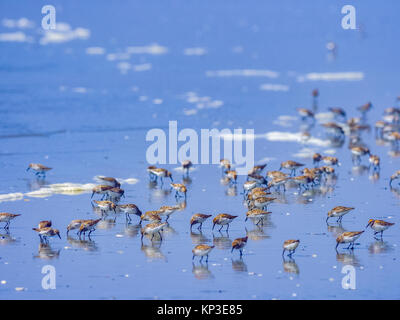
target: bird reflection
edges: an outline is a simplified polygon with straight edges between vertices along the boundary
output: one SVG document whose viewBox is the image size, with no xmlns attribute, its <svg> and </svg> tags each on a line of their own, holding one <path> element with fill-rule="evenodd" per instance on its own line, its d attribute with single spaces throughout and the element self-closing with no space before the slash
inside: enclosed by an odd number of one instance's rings
<svg viewBox="0 0 400 320">
<path fill-rule="evenodd" d="M 246 263 L 244 262 L 242 258 L 238 259 L 235 259 L 237 260 L 232 259 L 232 270 L 238 272 L 246 272 L 248 271 Z"/>
<path fill-rule="evenodd" d="M 299 268 L 297 264 L 293 258 L 285 258 L 285 256 L 283 256 L 283 266 L 284 272 L 294 274 L 299 274 L 300 272 Z"/>
<path fill-rule="evenodd" d="M 229 235 L 227 231 L 225 237 L 222 232 L 219 232 L 220 236 L 215 236 L 214 232 L 213 235 L 213 244 L 216 248 L 221 249 L 231 249 L 232 240 L 229 237 Z"/>
<path fill-rule="evenodd" d="M 328 232 L 332 233 L 332 234 L 335 239 L 341 234 L 347 231 L 347 230 L 343 228 L 341 223 L 339 223 L 336 225 L 332 225 L 328 223 L 327 224 L 327 228 Z"/>
<path fill-rule="evenodd" d="M 68 243 L 73 247 L 82 249 L 86 251 L 96 251 L 99 249 L 98 248 L 95 242 L 90 239 L 92 238 L 88 237 L 88 240 L 77 238 L 73 238 L 72 236 L 68 236 L 67 239 Z"/>
<path fill-rule="evenodd" d="M 237 196 L 237 187 L 236 185 L 232 185 L 230 186 L 226 189 L 225 194 L 228 196 Z"/>
<path fill-rule="evenodd" d="M 39 247 L 38 254 L 33 258 L 37 258 L 46 260 L 50 260 L 59 257 L 60 251 L 59 249 L 54 251 L 48 243 L 42 243 L 42 241 L 39 245 Z"/>
<path fill-rule="evenodd" d="M 107 219 L 106 218 L 98 222 L 96 229 L 109 230 L 110 230 L 116 226 L 116 216 L 115 218 L 111 218 Z"/>
<path fill-rule="evenodd" d="M 136 237 L 138 235 L 141 228 L 141 226 L 140 224 L 136 224 L 126 223 L 125 227 L 124 232 L 128 237 Z"/>
<path fill-rule="evenodd" d="M 357 165 L 352 167 L 352 171 L 353 175 L 357 176 L 361 176 L 367 173 L 368 173 L 369 170 L 368 166 L 364 165 Z"/>
<path fill-rule="evenodd" d="M 375 254 L 386 253 L 392 250 L 391 246 L 388 243 L 388 242 L 382 240 L 378 240 L 376 241 L 371 243 L 368 249 L 368 250 L 371 254 Z"/>
<path fill-rule="evenodd" d="M 44 186 L 49 185 L 50 183 L 44 179 L 38 178 L 34 179 L 25 179 L 27 182 L 27 186 L 29 190 L 30 191 L 34 191 L 38 190 Z"/>
<path fill-rule="evenodd" d="M 351 265 L 355 267 L 361 266 L 359 260 L 354 253 L 354 250 L 351 250 L 343 253 L 341 253 L 337 252 L 336 256 L 336 260 L 344 265 Z"/>
<path fill-rule="evenodd" d="M 192 231 L 190 234 L 191 239 L 193 244 L 195 244 L 196 245 L 210 242 L 210 239 L 203 235 L 203 233 L 201 231 L 198 233 Z"/>
<path fill-rule="evenodd" d="M 255 228 L 251 230 L 249 230 L 246 228 L 245 227 L 246 234 L 252 241 L 256 241 L 263 240 L 270 238 L 270 236 L 266 234 L 265 229 L 266 231 L 267 227 L 271 227 L 272 226 L 272 222 L 269 226 L 268 223 L 262 226 L 258 225 L 259 226 L 255 226 Z"/>
<path fill-rule="evenodd" d="M 195 263 L 192 263 L 192 272 L 195 278 L 200 280 L 213 278 L 214 277 L 210 270 L 208 268 L 208 264 L 198 263 L 200 264 L 196 266 Z"/>
<path fill-rule="evenodd" d="M 156 242 L 158 243 L 152 242 L 151 245 L 146 245 L 142 243 L 141 248 L 141 250 L 145 255 L 148 259 L 153 260 L 162 260 L 167 261 L 166 257 L 165 256 L 161 251 L 160 249 L 161 245 L 161 242 L 159 241 Z"/>
<path fill-rule="evenodd" d="M 17 240 L 11 236 L 8 230 L 4 230 L 7 232 L 5 233 L 0 234 L 0 245 L 5 245 L 13 243 Z"/>
<path fill-rule="evenodd" d="M 182 183 L 186 185 L 187 186 L 192 184 L 192 180 L 188 175 L 184 175 L 182 179 Z"/>
</svg>

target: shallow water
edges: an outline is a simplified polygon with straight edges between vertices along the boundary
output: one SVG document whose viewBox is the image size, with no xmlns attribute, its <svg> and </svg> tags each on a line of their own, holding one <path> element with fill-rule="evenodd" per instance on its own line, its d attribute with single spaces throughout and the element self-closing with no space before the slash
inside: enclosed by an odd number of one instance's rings
<svg viewBox="0 0 400 320">
<path fill-rule="evenodd" d="M 366 1 L 354 1 L 361 30 L 342 30 L 340 6 L 313 1 L 299 7 L 294 0 L 279 4 L 263 1 L 240 3 L 198 3 L 154 1 L 110 4 L 106 1 L 53 3 L 57 10 L 57 21 L 69 23 L 72 31 L 67 38 L 82 34 L 65 42 L 41 44 L 41 5 L 27 1 L 0 3 L 0 18 L 17 20 L 24 17 L 35 24 L 30 28 L 0 26 L 0 34 L 23 32 L 28 40 L 23 42 L 0 41 L 0 211 L 23 214 L 12 222 L 9 234 L 0 231 L 0 290 L 0 299 L 309 299 L 396 299 L 400 298 L 398 210 L 400 190 L 389 190 L 389 176 L 399 168 L 398 158 L 390 154 L 390 147 L 375 141 L 374 130 L 362 133 L 363 142 L 381 158 L 380 176 L 376 177 L 364 167 L 353 167 L 348 148 L 348 135 L 342 147 L 330 144 L 318 121 L 309 131 L 313 139 L 305 141 L 299 132 L 305 129 L 296 112 L 296 106 L 312 107 L 311 89 L 319 88 L 318 110 L 322 119 L 330 106 L 341 106 L 352 116 L 359 116 L 355 107 L 372 100 L 374 107 L 366 121 L 372 125 L 381 117 L 384 108 L 392 106 L 398 94 L 398 31 L 397 2 L 388 0 L 384 5 Z M 179 128 L 253 128 L 255 132 L 255 161 L 269 160 L 267 170 L 277 170 L 281 161 L 292 159 L 312 165 L 310 158 L 301 158 L 316 152 L 338 156 L 341 163 L 336 179 L 324 188 L 300 194 L 296 188 L 291 188 L 268 207 L 272 214 L 261 229 L 250 221 L 244 222 L 246 209 L 243 204 L 242 184 L 246 179 L 241 175 L 236 189 L 221 184 L 221 169 L 214 165 L 197 165 L 190 177 L 186 206 L 172 215 L 162 242 L 145 240 L 141 245 L 137 216 L 128 226 L 123 215 L 108 215 L 88 241 L 79 241 L 73 233 L 68 239 L 64 230 L 72 219 L 98 217 L 91 207 L 89 186 L 96 183 L 94 176 L 103 175 L 132 180 L 122 181 L 126 196 L 122 203 L 136 203 L 144 212 L 175 203 L 174 192 L 149 184 L 145 151 L 149 144 L 145 140 L 146 132 L 153 128 L 167 129 L 169 120 L 178 120 Z M 363 230 L 369 218 L 381 218 L 397 224 L 384 233 L 383 242 L 374 240 L 371 229 L 361 236 L 353 253 L 341 247 L 335 252 L 335 237 L 339 232 Z M 202 235 L 189 229 L 190 216 L 197 212 L 215 214 L 225 212 L 240 216 L 231 225 L 229 233 L 211 230 L 211 220 L 204 223 Z M 49 218 L 61 231 L 62 239 L 52 238 L 49 246 L 41 246 L 37 235 L 31 228 Z M 342 226 L 325 224 L 326 213 L 338 204 L 357 208 L 344 217 Z M 214 244 L 208 264 L 192 260 L 191 248 L 198 243 Z M 56 267 L 56 290 L 42 289 L 42 268 L 45 264 Z M 342 290 L 342 268 L 352 264 L 356 270 L 356 290 Z M 30 162 L 43 163 L 54 168 L 42 182 L 25 170 Z M 302 240 L 292 260 L 281 257 L 282 242 L 290 238 Z M 230 253 L 231 240 L 247 235 L 249 239 L 242 261 L 236 252 Z M 337 42 L 337 54 L 334 59 L 325 48 L 328 41 Z M 182 178 L 176 164 L 166 165 L 178 182 Z M 64 183 L 67 188 L 54 193 L 54 185 Z M 78 27 L 88 31 L 84 32 L 75 32 Z"/>
</svg>

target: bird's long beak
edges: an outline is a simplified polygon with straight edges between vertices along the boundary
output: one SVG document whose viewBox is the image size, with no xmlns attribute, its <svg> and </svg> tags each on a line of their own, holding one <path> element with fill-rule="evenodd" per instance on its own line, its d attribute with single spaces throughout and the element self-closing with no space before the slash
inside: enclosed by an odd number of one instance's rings
<svg viewBox="0 0 400 320">
<path fill-rule="evenodd" d="M 30 170 L 30 167 L 29 167 L 25 170 L 28 171 Z"/>
<path fill-rule="evenodd" d="M 61 239 L 60 233 L 59 235 L 58 233 L 58 237 Z"/>
</svg>

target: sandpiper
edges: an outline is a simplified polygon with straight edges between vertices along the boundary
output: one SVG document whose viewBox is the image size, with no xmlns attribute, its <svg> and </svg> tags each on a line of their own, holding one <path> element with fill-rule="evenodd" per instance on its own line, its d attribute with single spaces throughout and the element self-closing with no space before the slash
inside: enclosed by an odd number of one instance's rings
<svg viewBox="0 0 400 320">
<path fill-rule="evenodd" d="M 270 179 L 284 178 L 288 177 L 288 175 L 280 171 L 268 171 L 267 174 L 267 178 Z"/>
<path fill-rule="evenodd" d="M 288 256 L 290 256 L 291 257 L 293 253 L 294 253 L 300 242 L 300 240 L 285 240 L 283 244 L 283 249 L 282 256 L 284 256 L 285 251 L 288 250 L 289 252 Z"/>
<path fill-rule="evenodd" d="M 257 187 L 258 183 L 257 181 L 253 180 L 249 181 L 246 181 L 243 185 L 244 193 L 245 195 L 250 191 L 256 187 Z"/>
<path fill-rule="evenodd" d="M 341 223 L 343 216 L 353 210 L 355 209 L 352 207 L 338 206 L 334 208 L 328 212 L 326 222 L 328 222 L 329 218 L 335 217 L 339 218 L 337 220 L 337 222 Z"/>
<path fill-rule="evenodd" d="M 297 176 L 292 178 L 291 180 L 298 185 L 300 191 L 303 186 L 306 189 L 308 189 L 308 184 L 312 182 L 312 180 L 309 175 L 304 175 L 300 176 Z"/>
<path fill-rule="evenodd" d="M 265 164 L 261 165 L 258 165 L 254 166 L 250 171 L 249 169 L 248 175 L 256 174 L 260 174 L 267 165 Z"/>
<path fill-rule="evenodd" d="M 175 212 L 175 211 L 180 209 L 181 208 L 177 205 L 173 206 L 161 206 L 159 210 L 159 214 L 167 216 L 166 220 L 164 221 L 168 221 L 171 214 Z"/>
<path fill-rule="evenodd" d="M 380 167 L 380 160 L 379 156 L 374 155 L 370 155 L 369 158 L 369 162 L 371 167 L 372 166 L 373 171 L 379 171 Z"/>
<path fill-rule="evenodd" d="M 109 197 L 109 199 L 121 199 L 119 198 L 124 197 L 124 193 L 125 193 L 123 189 L 116 187 L 115 187 L 108 190 L 107 189 L 107 193 Z"/>
<path fill-rule="evenodd" d="M 39 233 L 39 236 L 42 243 L 43 239 L 45 242 L 48 242 L 48 238 L 50 237 L 57 236 L 61 239 L 61 237 L 58 229 L 54 229 L 50 227 L 46 227 L 44 228 L 33 228 L 33 230 Z"/>
<path fill-rule="evenodd" d="M 161 232 L 164 227 L 168 225 L 169 224 L 165 222 L 163 223 L 158 222 L 154 222 L 149 224 L 141 228 L 141 241 L 143 241 L 144 234 L 145 235 L 152 235 L 151 240 L 152 241 L 154 237 L 155 234 L 158 234 L 160 238 L 160 242 L 162 239 Z"/>
<path fill-rule="evenodd" d="M 266 179 L 262 176 L 258 174 L 249 174 L 248 177 L 248 179 L 251 179 L 251 181 L 256 181 L 258 184 L 263 185 L 267 185 L 267 183 Z"/>
<path fill-rule="evenodd" d="M 330 166 L 335 165 L 339 165 L 339 161 L 337 157 L 328 156 L 324 156 L 323 158 L 322 156 L 322 160 L 325 164 Z"/>
<path fill-rule="evenodd" d="M 283 188 L 283 190 L 286 191 L 285 183 L 289 180 L 289 177 L 286 177 L 282 178 L 275 178 L 271 181 L 268 183 L 267 188 L 269 189 L 273 187 L 277 190 L 279 191 L 282 186 Z"/>
<path fill-rule="evenodd" d="M 7 230 L 9 229 L 10 221 L 17 217 L 21 215 L 20 214 L 16 214 L 1 212 L 0 215 L 0 222 L 5 222 L 5 224 L 3 228 Z"/>
<path fill-rule="evenodd" d="M 28 171 L 31 169 L 34 171 L 37 176 L 45 177 L 47 171 L 51 170 L 53 168 L 48 167 L 38 163 L 30 163 L 26 171 Z"/>
<path fill-rule="evenodd" d="M 354 247 L 354 243 L 360 236 L 364 231 L 355 231 L 353 232 L 345 232 L 341 234 L 337 237 L 336 242 L 337 242 L 336 249 L 338 248 L 339 244 L 344 243 L 349 243 L 349 247 L 348 245 L 347 249 L 353 249 Z"/>
<path fill-rule="evenodd" d="M 197 213 L 192 216 L 190 222 L 190 229 L 192 230 L 193 225 L 200 224 L 198 228 L 198 230 L 200 230 L 202 229 L 202 225 L 206 220 L 212 216 L 213 215 L 201 214 L 202 213 Z"/>
<path fill-rule="evenodd" d="M 126 220 L 131 221 L 130 215 L 133 214 L 138 216 L 141 217 L 142 213 L 140 209 L 134 204 L 124 204 L 122 205 L 118 205 L 119 210 L 124 213 L 125 213 L 126 217 Z"/>
<path fill-rule="evenodd" d="M 193 166 L 192 162 L 189 160 L 184 160 L 181 165 L 182 165 L 182 170 L 185 171 L 186 171 L 186 175 L 190 174 L 189 173 L 190 168 Z"/>
<path fill-rule="evenodd" d="M 368 155 L 370 154 L 370 150 L 368 148 L 361 146 L 355 146 L 350 149 L 353 156 L 353 163 L 356 159 L 356 163 L 359 164 L 361 156 Z"/>
<path fill-rule="evenodd" d="M 291 171 L 291 175 L 294 175 L 297 168 L 304 166 L 304 164 L 299 163 L 295 161 L 290 160 L 282 162 L 279 170 L 281 170 L 283 168 L 287 169 Z"/>
<path fill-rule="evenodd" d="M 357 107 L 358 110 L 363 114 L 364 114 L 369 111 L 372 107 L 372 103 L 370 102 L 367 103 L 359 107 Z"/>
<path fill-rule="evenodd" d="M 267 208 L 268 204 L 277 199 L 272 197 L 267 197 L 263 196 L 261 197 L 255 198 L 253 203 L 256 208 L 265 209 Z"/>
<path fill-rule="evenodd" d="M 313 162 L 314 164 L 318 164 L 322 159 L 323 158 L 321 154 L 317 153 L 316 152 L 313 156 Z"/>
<path fill-rule="evenodd" d="M 163 178 L 170 178 L 171 182 L 173 182 L 172 174 L 168 170 L 161 168 L 152 168 L 147 170 L 150 172 L 152 179 L 153 180 L 157 181 L 157 180 L 159 176 L 161 180 L 161 184 L 163 184 Z"/>
<path fill-rule="evenodd" d="M 47 228 L 45 227 L 50 227 L 52 226 L 52 222 L 50 221 L 46 221 L 46 220 L 44 221 L 40 221 L 38 225 L 38 229 Z"/>
<path fill-rule="evenodd" d="M 239 238 L 235 239 L 232 243 L 232 247 L 231 252 L 232 253 L 234 249 L 237 250 L 239 250 L 240 254 L 240 257 L 242 257 L 243 252 L 243 249 L 247 243 L 248 237 L 246 236 L 247 237 Z"/>
<path fill-rule="evenodd" d="M 208 262 L 208 258 L 209 254 L 211 251 L 215 246 L 210 246 L 205 244 L 201 244 L 196 246 L 195 246 L 193 250 L 192 251 L 193 255 L 192 260 L 194 260 L 195 256 L 200 256 L 200 262 L 202 261 L 204 256 L 206 256 L 206 262 Z"/>
<path fill-rule="evenodd" d="M 229 215 L 231 214 L 222 213 L 220 214 L 218 214 L 213 220 L 213 227 L 212 229 L 213 231 L 216 224 L 221 225 L 219 231 L 221 231 L 224 225 L 227 225 L 226 231 L 230 230 L 229 229 L 229 224 L 238 216 Z"/>
<path fill-rule="evenodd" d="M 345 119 L 346 119 L 346 113 L 344 109 L 337 107 L 332 107 L 327 109 L 336 117 L 339 117 Z"/>
<path fill-rule="evenodd" d="M 234 170 L 230 170 L 226 172 L 226 177 L 229 181 L 230 183 L 235 184 L 236 184 L 237 178 L 237 172 Z"/>
<path fill-rule="evenodd" d="M 222 169 L 222 173 L 225 173 L 231 169 L 231 165 L 229 160 L 227 159 L 221 159 L 220 162 L 220 166 Z"/>
<path fill-rule="evenodd" d="M 91 198 L 93 198 L 94 194 L 99 194 L 103 195 L 102 198 L 103 199 L 105 195 L 109 194 L 108 193 L 108 190 L 112 189 L 114 187 L 107 185 L 96 185 L 92 190 L 92 194 Z"/>
<path fill-rule="evenodd" d="M 321 124 L 325 129 L 327 133 L 339 138 L 344 136 L 344 132 L 343 128 L 339 125 L 333 122 L 329 122 Z"/>
<path fill-rule="evenodd" d="M 90 234 L 95 230 L 96 226 L 101 220 L 102 219 L 97 219 L 95 220 L 84 220 L 80 226 L 79 228 L 79 232 L 78 233 L 80 237 L 83 232 L 85 238 L 86 231 L 87 232 L 89 232 L 88 235 L 90 238 Z"/>
<path fill-rule="evenodd" d="M 151 211 L 148 211 L 141 215 L 140 219 L 140 223 L 141 225 L 142 221 L 156 222 L 161 222 L 162 219 L 161 219 L 160 215 L 161 211 L 159 210 L 155 210 Z"/>
<path fill-rule="evenodd" d="M 185 198 L 186 198 L 187 189 L 185 185 L 184 184 L 176 183 L 172 183 L 170 184 L 173 190 L 174 189 L 176 191 L 175 196 L 175 198 L 182 196 L 182 193 Z"/>
<path fill-rule="evenodd" d="M 400 170 L 396 171 L 390 178 L 390 180 L 389 185 L 391 186 L 393 181 L 399 179 L 400 177 Z"/>
<path fill-rule="evenodd" d="M 85 221 L 87 220 L 81 219 L 75 219 L 77 220 L 72 220 L 68 226 L 67 227 L 67 237 L 68 235 L 70 230 L 75 230 L 80 228 L 81 224 Z M 78 233 L 79 235 L 79 231 L 78 229 Z"/>
<path fill-rule="evenodd" d="M 245 221 L 246 221 L 250 218 L 251 219 L 258 220 L 256 224 L 257 225 L 259 225 L 261 223 L 262 226 L 264 218 L 268 216 L 272 212 L 265 211 L 261 209 L 255 208 L 257 209 L 253 209 L 246 212 L 246 217 Z"/>
<path fill-rule="evenodd" d="M 374 236 L 378 234 L 379 232 L 381 235 L 381 239 L 384 231 L 389 228 L 389 227 L 394 225 L 394 223 L 392 223 L 381 220 L 370 219 L 366 227 L 367 228 L 370 226 L 375 232 L 374 231 Z"/>
<path fill-rule="evenodd" d="M 297 108 L 297 111 L 300 116 L 301 116 L 302 120 L 306 120 L 307 118 L 314 119 L 314 113 L 310 110 L 303 108 Z"/>
<path fill-rule="evenodd" d="M 112 187 L 114 187 L 118 188 L 122 185 L 118 182 L 118 180 L 113 177 L 97 176 L 96 179 L 102 183 L 103 183 Z"/>
<path fill-rule="evenodd" d="M 116 206 L 113 202 L 109 201 L 98 201 L 94 200 L 93 202 L 99 207 L 102 213 L 103 214 L 107 212 L 113 210 L 116 214 Z"/>
</svg>

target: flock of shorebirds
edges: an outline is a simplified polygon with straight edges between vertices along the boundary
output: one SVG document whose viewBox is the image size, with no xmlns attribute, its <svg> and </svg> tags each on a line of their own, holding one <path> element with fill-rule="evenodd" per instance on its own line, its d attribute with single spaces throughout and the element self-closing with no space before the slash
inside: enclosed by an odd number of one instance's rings
<svg viewBox="0 0 400 320">
<path fill-rule="evenodd" d="M 249 219 L 258 226 L 263 224 L 265 220 L 271 212 L 267 210 L 268 204 L 277 199 L 272 196 L 271 190 L 277 193 L 286 192 L 288 184 L 296 187 L 300 190 L 308 190 L 323 183 L 331 176 L 335 174 L 335 167 L 340 165 L 338 158 L 331 156 L 324 156 L 317 153 L 313 155 L 313 165 L 308 168 L 302 163 L 290 160 L 281 163 L 279 170 L 269 171 L 263 175 L 266 164 L 256 165 L 250 171 L 243 185 L 244 202 L 248 209 L 246 213 L 245 222 Z M 124 191 L 117 179 L 110 177 L 98 176 L 99 184 L 92 189 L 92 197 L 101 196 L 101 200 L 93 200 L 92 204 L 101 212 L 102 217 L 111 211 L 125 213 L 126 219 L 129 224 L 132 220 L 131 216 L 139 216 L 140 226 L 144 220 L 149 223 L 141 227 L 141 242 L 145 236 L 152 242 L 156 236 L 158 241 L 162 241 L 162 231 L 167 225 L 171 214 L 180 209 L 179 205 L 161 207 L 157 210 L 142 212 L 136 204 L 119 204 L 120 199 L 124 196 Z M 368 103 L 358 108 L 362 117 L 346 119 L 346 111 L 341 108 L 330 108 L 329 111 L 337 121 L 322 123 L 331 141 L 342 141 L 347 133 L 349 137 L 349 147 L 352 157 L 353 164 L 359 165 L 364 157 L 368 156 L 370 169 L 374 172 L 380 171 L 380 160 L 379 156 L 371 154 L 370 150 L 362 143 L 359 133 L 369 127 L 365 122 L 367 112 L 372 108 L 372 104 Z M 375 127 L 377 137 L 386 141 L 396 149 L 400 138 L 400 108 L 393 107 L 385 110 L 383 119 L 376 122 Z M 371 218 L 366 225 L 365 230 L 344 232 L 336 238 L 336 251 L 340 244 L 349 244 L 347 249 L 353 250 L 356 241 L 365 231 L 369 226 L 374 232 L 374 236 L 382 238 L 383 232 L 395 224 L 385 221 Z M 171 172 L 163 168 L 151 166 L 147 169 L 151 183 L 164 185 L 164 179 L 170 179 L 171 190 L 175 190 L 175 196 L 177 200 L 187 196 L 187 187 L 182 183 L 174 183 Z M 70 231 L 75 230 L 79 238 L 91 235 L 102 218 L 90 220 L 86 219 L 74 220 L 67 226 L 67 236 Z M 59 230 L 52 227 L 52 221 L 40 221 L 37 228 L 33 228 L 39 235 L 41 242 L 47 243 L 49 238 L 57 236 L 61 238 Z M 238 175 L 229 159 L 221 159 L 220 164 L 223 177 L 227 184 L 237 185 Z M 230 224 L 239 216 L 221 212 L 212 219 L 212 231 L 218 224 L 220 232 L 225 226 L 228 232 Z M 336 206 L 327 213 L 326 222 L 333 218 L 340 224 L 345 215 L 352 211 L 354 207 Z M 214 247 L 206 244 L 199 244 L 192 249 L 193 259 L 197 256 L 208 261 L 208 256 Z M 190 218 L 190 231 L 195 225 L 200 231 L 203 224 L 213 215 L 197 213 Z M 287 251 L 290 258 L 301 242 L 297 238 L 284 241 L 282 256 Z M 38 164 L 31 163 L 27 170 L 33 170 L 38 178 L 44 179 L 46 174 L 51 168 Z M 232 242 L 231 251 L 238 250 L 241 257 L 248 240 L 248 236 L 236 239 Z M 315 121 L 315 111 L 299 107 L 298 112 L 304 122 Z M 20 214 L 0 213 L 0 222 L 5 223 L 4 229 L 8 229 L 11 221 Z M 182 163 L 182 170 L 187 177 L 193 165 L 191 161 L 187 160 Z M 396 180 L 400 179 L 400 169 L 390 177 L 390 185 Z M 313 94 L 314 99 L 318 96 L 318 91 L 314 89 Z M 296 175 L 296 171 L 300 171 L 300 175 Z"/>
</svg>

